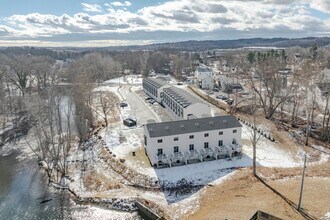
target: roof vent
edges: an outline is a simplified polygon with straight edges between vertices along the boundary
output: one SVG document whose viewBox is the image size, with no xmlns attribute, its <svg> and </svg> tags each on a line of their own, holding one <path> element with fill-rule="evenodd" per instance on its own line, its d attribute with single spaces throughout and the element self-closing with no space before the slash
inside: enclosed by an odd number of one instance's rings
<svg viewBox="0 0 330 220">
<path fill-rule="evenodd" d="M 198 127 L 199 125 L 198 121 L 197 123 L 196 121 L 195 126 Z"/>
<path fill-rule="evenodd" d="M 213 121 L 209 121 L 209 125 L 213 126 L 214 124 L 214 122 Z"/>
<path fill-rule="evenodd" d="M 167 130 L 169 130 L 169 126 L 165 126 L 165 130 L 169 131 Z"/>
<path fill-rule="evenodd" d="M 180 128 L 183 129 L 184 129 L 184 124 L 180 124 Z"/>
<path fill-rule="evenodd" d="M 225 120 L 224 118 L 223 123 L 226 123 L 224 124 L 228 123 L 226 119 Z"/>
<path fill-rule="evenodd" d="M 153 128 L 149 128 L 149 132 L 153 132 Z"/>
</svg>

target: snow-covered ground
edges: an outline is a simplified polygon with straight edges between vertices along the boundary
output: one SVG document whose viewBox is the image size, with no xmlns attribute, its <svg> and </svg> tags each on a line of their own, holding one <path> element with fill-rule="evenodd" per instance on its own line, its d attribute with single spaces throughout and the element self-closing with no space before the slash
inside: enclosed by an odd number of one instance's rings
<svg viewBox="0 0 330 220">
<path fill-rule="evenodd" d="M 259 165 L 267 167 L 292 167 L 301 166 L 302 162 L 302 158 L 298 155 L 292 155 L 289 151 L 285 151 L 276 147 L 277 143 L 273 142 L 262 136 L 258 142 L 256 151 L 257 153 L 257 161 Z M 250 142 L 250 138 L 252 134 L 252 129 L 245 125 L 243 125 L 242 134 L 242 141 L 247 140 L 248 144 L 243 144 L 243 152 L 247 155 L 252 158 L 253 154 L 253 148 Z"/>
<path fill-rule="evenodd" d="M 74 219 L 87 219 L 108 220 L 133 220 L 142 219 L 135 212 L 133 213 L 123 212 L 111 210 L 93 206 L 78 206 L 74 209 L 77 209 L 71 213 L 71 218 Z"/>
<path fill-rule="evenodd" d="M 103 84 L 118 84 L 118 86 L 125 84 L 132 84 L 141 85 L 142 83 L 142 79 L 143 79 L 141 75 L 127 75 L 129 76 L 125 76 L 109 80 L 104 82 Z"/>
</svg>

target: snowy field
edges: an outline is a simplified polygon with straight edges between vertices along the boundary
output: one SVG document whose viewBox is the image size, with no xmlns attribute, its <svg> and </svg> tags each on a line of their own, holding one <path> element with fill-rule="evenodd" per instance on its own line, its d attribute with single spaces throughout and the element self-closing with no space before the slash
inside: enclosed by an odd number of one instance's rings
<svg viewBox="0 0 330 220">
<path fill-rule="evenodd" d="M 118 84 L 118 86 L 125 84 L 134 84 L 141 85 L 142 83 L 142 75 L 127 75 L 129 76 L 125 76 L 113 79 L 104 82 L 102 83 L 106 85 L 109 84 Z"/>
<path fill-rule="evenodd" d="M 273 142 L 262 136 L 257 144 L 257 161 L 259 165 L 267 167 L 296 167 L 302 165 L 302 157 L 298 155 L 292 155 L 289 151 L 285 151 L 278 148 L 276 142 Z M 250 143 L 250 138 L 252 134 L 252 129 L 245 125 L 243 125 L 242 134 L 242 141 L 245 140 Z M 252 158 L 253 154 L 253 148 L 251 144 L 247 145 L 248 144 L 243 144 L 243 152 L 247 155 Z"/>
</svg>

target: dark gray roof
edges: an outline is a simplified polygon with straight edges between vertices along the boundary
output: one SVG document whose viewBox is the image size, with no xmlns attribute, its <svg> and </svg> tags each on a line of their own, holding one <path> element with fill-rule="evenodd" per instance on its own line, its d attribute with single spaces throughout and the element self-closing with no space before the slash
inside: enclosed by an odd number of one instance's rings
<svg viewBox="0 0 330 220">
<path fill-rule="evenodd" d="M 189 93 L 183 90 L 173 86 L 172 87 L 166 88 L 164 90 L 165 94 L 166 93 L 175 100 L 184 108 L 190 105 L 195 103 L 202 102 L 201 100 Z"/>
<path fill-rule="evenodd" d="M 165 85 L 167 85 L 167 83 L 163 80 L 159 78 L 144 78 L 143 81 L 146 82 L 150 83 L 151 84 L 157 88 L 157 89 Z"/>
<path fill-rule="evenodd" d="M 154 138 L 155 137 L 159 137 L 177 135 L 191 133 L 207 131 L 216 130 L 220 130 L 224 129 L 242 127 L 239 121 L 233 116 L 219 116 L 215 117 L 203 118 L 176 121 L 157 123 L 146 124 L 147 129 L 149 133 L 150 137 Z"/>
<path fill-rule="evenodd" d="M 199 66 L 197 69 L 197 71 L 201 73 L 202 72 L 212 72 L 212 71 L 209 67 L 205 66 Z"/>
</svg>

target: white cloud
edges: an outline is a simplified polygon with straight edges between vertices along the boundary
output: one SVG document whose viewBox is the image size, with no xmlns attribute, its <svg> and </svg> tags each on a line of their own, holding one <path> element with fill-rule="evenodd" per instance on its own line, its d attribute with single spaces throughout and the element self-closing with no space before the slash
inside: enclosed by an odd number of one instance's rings
<svg viewBox="0 0 330 220">
<path fill-rule="evenodd" d="M 127 1 L 122 2 L 116 1 L 117 2 L 113 2 L 109 4 L 116 7 L 125 7 L 126 6 L 127 7 L 132 5 L 131 2 Z"/>
<path fill-rule="evenodd" d="M 125 6 L 131 6 L 131 2 L 114 2 L 104 5 L 109 7 L 105 12 L 97 14 L 79 13 L 70 16 L 65 14 L 59 16 L 48 14 L 43 14 L 35 13 L 24 15 L 15 15 L 5 19 L 9 23 L 5 28 L 0 26 L 0 36 L 5 36 L 15 31 L 15 36 L 36 37 L 48 37 L 52 38 L 56 35 L 78 35 L 82 36 L 91 35 L 96 36 L 102 39 L 114 34 L 125 34 L 126 39 L 134 39 L 135 34 L 130 35 L 127 33 L 137 33 L 146 32 L 152 34 L 157 37 L 162 37 L 166 40 L 170 36 L 165 33 L 172 33 L 189 38 L 193 32 L 198 37 L 197 33 L 208 35 L 208 33 L 221 33 L 221 35 L 214 34 L 214 36 L 232 38 L 260 36 L 275 37 L 290 36 L 310 36 L 316 33 L 321 36 L 329 34 L 330 30 L 329 19 L 321 19 L 311 13 L 309 6 L 319 10 L 326 11 L 330 6 L 327 0 L 316 0 L 312 2 L 309 0 L 235 0 L 204 0 L 202 5 L 199 0 L 173 0 L 154 6 L 148 6 L 143 8 L 136 12 L 131 12 L 123 8 Z M 95 12 L 99 12 L 103 9 L 99 5 L 82 3 L 85 11 Z M 144 37 L 150 37 L 145 34 Z"/>
<path fill-rule="evenodd" d="M 328 0 L 313 0 L 310 4 L 311 7 L 320 11 L 321 11 L 325 13 L 329 13 L 330 15 L 330 1 Z"/>
<path fill-rule="evenodd" d="M 83 10 L 87 12 L 101 12 L 102 10 L 101 6 L 97 4 L 81 3 L 82 7 L 83 5 Z"/>
</svg>

